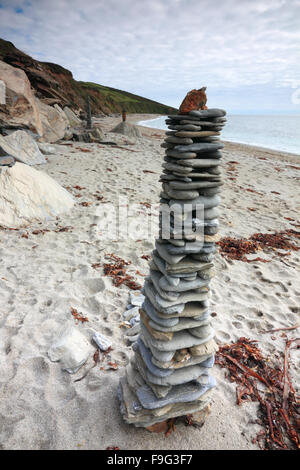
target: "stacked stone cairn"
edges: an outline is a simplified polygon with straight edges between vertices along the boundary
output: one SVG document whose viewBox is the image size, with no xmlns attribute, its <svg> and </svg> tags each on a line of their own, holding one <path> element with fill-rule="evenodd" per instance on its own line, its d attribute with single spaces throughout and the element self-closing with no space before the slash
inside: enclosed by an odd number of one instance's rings
<svg viewBox="0 0 300 470">
<path fill-rule="evenodd" d="M 145 299 L 140 311 L 141 327 L 139 336 L 133 347 L 135 353 L 126 370 L 126 376 L 121 379 L 118 392 L 123 418 L 128 423 L 154 431 L 162 430 L 162 425 L 172 418 L 190 415 L 194 424 L 202 425 L 209 412 L 211 397 L 216 381 L 210 374 L 217 346 L 214 340 L 214 332 L 210 324 L 209 298 L 210 294 L 209 284 L 213 274 L 213 261 L 216 250 L 215 243 L 218 239 L 218 209 L 220 188 L 222 184 L 219 167 L 221 156 L 220 132 L 226 121 L 226 111 L 219 109 L 207 109 L 169 116 L 166 122 L 169 129 L 162 147 L 166 148 L 163 166 L 161 202 L 162 206 L 171 208 L 175 203 L 185 210 L 169 214 L 167 236 L 163 220 L 163 209 L 160 218 L 160 231 L 150 265 L 150 274 L 145 280 L 143 291 Z M 188 216 L 192 222 L 190 230 L 186 230 L 184 222 Z M 202 208 L 202 218 L 195 212 L 196 206 Z"/>
</svg>

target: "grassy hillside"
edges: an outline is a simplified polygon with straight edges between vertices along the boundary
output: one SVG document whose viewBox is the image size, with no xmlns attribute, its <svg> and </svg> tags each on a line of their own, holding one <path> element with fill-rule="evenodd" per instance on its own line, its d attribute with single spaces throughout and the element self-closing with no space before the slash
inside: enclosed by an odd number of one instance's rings
<svg viewBox="0 0 300 470">
<path fill-rule="evenodd" d="M 129 113 L 143 113 L 170 114 L 176 110 L 171 107 L 131 93 L 90 82 L 75 81 L 71 72 L 58 64 L 38 61 L 29 56 L 16 48 L 11 42 L 0 39 L 0 59 L 15 67 L 21 68 L 27 74 L 32 86 L 36 91 L 36 96 L 42 100 L 47 100 L 53 103 L 57 103 L 61 106 L 69 105 L 73 110 L 84 110 L 87 96 L 89 96 L 93 114 L 98 114 L 121 113 L 123 108 Z"/>
</svg>

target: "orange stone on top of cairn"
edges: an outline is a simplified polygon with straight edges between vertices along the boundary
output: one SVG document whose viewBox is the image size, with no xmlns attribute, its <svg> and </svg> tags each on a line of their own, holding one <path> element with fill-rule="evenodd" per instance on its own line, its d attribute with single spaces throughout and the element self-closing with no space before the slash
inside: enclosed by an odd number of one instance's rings
<svg viewBox="0 0 300 470">
<path fill-rule="evenodd" d="M 194 89 L 187 93 L 179 108 L 179 114 L 186 114 L 194 110 L 203 110 L 207 109 L 206 102 L 207 104 L 207 97 L 205 91 L 206 91 L 206 87 L 202 87 L 200 90 Z"/>
</svg>

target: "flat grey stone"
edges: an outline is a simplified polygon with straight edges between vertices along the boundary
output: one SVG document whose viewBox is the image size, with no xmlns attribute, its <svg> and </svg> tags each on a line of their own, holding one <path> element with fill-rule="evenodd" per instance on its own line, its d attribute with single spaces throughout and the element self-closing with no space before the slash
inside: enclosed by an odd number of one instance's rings
<svg viewBox="0 0 300 470">
<path fill-rule="evenodd" d="M 170 181 L 177 180 L 183 182 L 192 182 L 192 179 L 188 177 L 182 176 L 177 176 L 171 173 L 165 173 L 160 176 L 160 181 Z"/>
<path fill-rule="evenodd" d="M 197 400 L 187 403 L 175 403 L 169 407 L 169 411 L 162 414 L 155 413 L 156 410 L 146 410 L 140 404 L 141 410 L 134 410 L 134 405 L 138 400 L 135 394 L 127 392 L 129 388 L 125 379 L 121 378 L 118 390 L 118 396 L 120 404 L 120 409 L 124 420 L 129 424 L 134 424 L 135 427 L 148 427 L 159 422 L 166 421 L 167 419 L 194 413 L 207 409 L 210 401 L 209 397 L 211 390 L 207 392 Z"/>
<path fill-rule="evenodd" d="M 213 185 L 215 184 L 210 182 L 204 181 L 183 182 L 182 182 L 174 180 L 168 183 L 168 186 L 173 189 L 179 190 L 183 190 L 187 191 L 195 189 L 211 187 L 215 187 L 218 185 Z M 204 178 L 214 178 L 214 175 L 204 175 Z"/>
<path fill-rule="evenodd" d="M 188 121 L 183 120 L 181 121 L 179 121 L 180 124 L 175 124 L 180 126 L 184 125 L 188 125 L 189 126 L 194 125 L 196 126 L 201 125 L 202 128 L 218 128 L 223 127 L 223 123 L 220 122 L 200 120 L 192 121 L 194 120 L 186 120 Z M 176 122 L 178 122 L 178 121 L 176 119 Z"/>
<path fill-rule="evenodd" d="M 173 304 L 161 298 L 157 293 L 154 288 L 153 284 L 149 280 L 145 280 L 144 286 L 144 290 L 146 295 L 151 303 L 157 311 L 161 313 L 166 315 L 173 314 L 179 314 L 183 312 L 185 306 L 183 303 Z"/>
<path fill-rule="evenodd" d="M 201 254 L 197 254 L 191 255 L 193 259 L 198 260 L 204 262 L 212 262 L 214 258 L 214 253 L 206 254 L 199 253 Z"/>
<path fill-rule="evenodd" d="M 158 331 L 167 333 L 168 332 L 175 332 L 184 330 L 188 329 L 188 331 L 191 327 L 191 329 L 204 326 L 208 324 L 209 324 L 210 319 L 210 315 L 208 311 L 206 312 L 208 313 L 203 314 L 203 319 L 201 316 L 201 320 L 195 320 L 195 318 L 180 318 L 178 324 L 172 327 L 168 327 L 168 328 L 162 326 L 150 320 L 149 325 L 154 329 Z"/>
<path fill-rule="evenodd" d="M 223 144 L 217 143 L 192 143 L 194 144 L 184 145 L 176 145 L 174 149 L 180 152 L 194 152 L 199 153 L 212 152 L 223 148 L 224 146 Z"/>
<path fill-rule="evenodd" d="M 213 329 L 211 327 L 209 333 L 206 337 L 200 338 L 193 335 L 188 331 L 184 331 L 174 332 L 172 340 L 166 341 L 161 341 L 154 338 L 151 335 L 143 324 L 141 324 L 141 330 L 142 334 L 146 341 L 145 343 L 148 347 L 153 346 L 157 350 L 161 352 L 166 352 L 175 353 L 176 350 L 188 348 L 202 344 L 213 338 L 215 334 Z M 205 328 L 207 332 L 207 326 L 202 328 Z M 150 348 L 152 352 L 153 354 L 152 348 Z M 166 361 L 163 358 L 162 361 Z M 155 354 L 152 355 L 156 356 Z"/>
<path fill-rule="evenodd" d="M 194 110 L 189 112 L 189 115 L 195 117 L 197 117 L 201 119 L 212 118 L 219 117 L 223 117 L 226 115 L 226 111 L 222 109 L 214 108 L 209 108 L 211 109 L 201 110 Z"/>
<path fill-rule="evenodd" d="M 170 295 L 168 300 L 162 296 L 162 290 L 160 289 L 158 284 L 159 280 L 159 276 L 153 272 L 151 274 L 151 280 L 153 283 L 153 290 L 155 294 L 155 298 L 158 305 L 160 306 L 159 311 L 161 307 L 164 308 L 170 307 L 179 304 L 185 304 L 186 302 L 197 301 L 202 301 L 208 299 L 210 295 L 208 289 L 209 288 L 202 288 L 195 290 L 187 291 L 182 293 L 178 293 L 172 292 L 172 294 L 177 295 L 176 299 L 172 300 Z"/>
<path fill-rule="evenodd" d="M 160 377 L 165 377 L 169 376 L 174 372 L 173 370 L 163 369 L 159 368 L 152 363 L 152 354 L 150 350 L 145 346 L 141 338 L 139 338 L 137 342 L 133 347 L 133 350 L 136 352 L 137 347 L 144 362 L 148 369 L 152 374 L 157 376 Z"/>
<path fill-rule="evenodd" d="M 181 138 L 190 138 L 192 139 L 197 138 L 201 138 L 212 137 L 220 135 L 220 132 L 216 131 L 212 129 L 208 129 L 210 130 L 193 131 L 181 130 L 175 131 L 175 136 Z"/>
<path fill-rule="evenodd" d="M 177 279 L 173 277 L 168 275 L 165 268 L 165 260 L 162 259 L 159 255 L 157 251 L 154 251 L 152 254 L 152 258 L 154 263 L 160 272 L 167 278 L 169 283 L 174 286 L 179 284 L 179 279 Z"/>
<path fill-rule="evenodd" d="M 170 386 L 164 386 L 152 383 L 148 380 L 147 373 L 147 369 L 143 360 L 139 352 L 138 348 L 133 359 L 131 362 L 132 369 L 135 369 L 141 377 L 146 384 L 150 387 L 157 398 L 162 398 L 166 396 L 172 387 Z M 137 388 L 136 384 L 132 386 L 130 378 L 128 371 L 129 367 L 127 365 L 126 372 L 127 379 L 134 393 L 136 393 Z"/>
<path fill-rule="evenodd" d="M 154 394 L 149 386 L 141 387 L 137 390 L 137 395 L 143 407 L 149 409 L 154 409 L 158 408 L 174 403 L 182 403 L 191 402 L 197 400 L 209 390 L 216 386 L 215 379 L 210 376 L 208 385 L 199 385 L 194 382 L 188 383 L 183 386 L 174 386 L 165 398 L 158 399 Z"/>
<path fill-rule="evenodd" d="M 166 155 L 173 158 L 186 159 L 192 159 L 197 157 L 197 153 L 191 152 L 186 152 L 186 153 L 175 151 L 177 150 L 170 150 L 169 148 L 166 152 Z"/>
<path fill-rule="evenodd" d="M 170 137 L 165 138 L 165 142 L 169 143 L 173 144 L 171 143 L 186 145 L 194 143 L 192 142 L 194 141 L 190 138 L 184 138 L 172 136 L 168 136 Z"/>
<path fill-rule="evenodd" d="M 183 255 L 170 255 L 167 249 L 162 245 L 156 242 L 155 246 L 161 258 L 165 260 L 168 264 L 176 264 L 184 258 L 185 257 L 184 253 Z"/>
<path fill-rule="evenodd" d="M 181 385 L 189 382 L 196 379 L 202 375 L 208 375 L 207 368 L 204 368 L 197 364 L 197 365 L 187 367 L 175 370 L 173 374 L 167 377 L 158 377 L 153 374 L 149 371 L 147 371 L 147 377 L 149 381 L 158 385 L 163 385 L 170 386 Z"/>
<path fill-rule="evenodd" d="M 150 338 L 151 340 L 151 336 L 148 332 L 144 326 L 141 333 L 141 338 L 146 346 L 150 349 L 153 356 L 154 357 L 158 360 L 162 362 L 168 362 L 172 360 L 176 351 L 162 351 L 155 347 L 149 339 Z"/>
<path fill-rule="evenodd" d="M 186 212 L 190 212 L 194 210 L 195 210 L 196 205 L 202 205 L 204 209 L 204 218 L 205 216 L 205 211 L 208 209 L 213 208 L 220 204 L 221 200 L 221 198 L 217 195 L 213 195 L 215 196 L 207 197 L 203 196 L 199 196 L 196 198 L 191 202 L 187 204 L 185 200 L 174 200 L 170 199 L 169 205 L 171 208 L 173 204 L 181 206 L 185 211 Z M 170 185 L 171 187 L 171 182 Z"/>
<path fill-rule="evenodd" d="M 187 124 L 181 125 L 183 124 L 176 125 L 172 124 L 174 125 L 169 125 L 168 128 L 172 130 L 183 131 L 201 131 L 201 126 L 192 124 Z"/>
<path fill-rule="evenodd" d="M 202 287 L 208 285 L 208 281 L 200 278 L 196 276 L 196 280 L 187 281 L 183 279 L 179 279 L 181 280 L 177 286 L 173 286 L 169 284 L 167 279 L 165 276 L 161 276 L 160 281 L 159 279 L 159 284 L 161 288 L 168 291 L 172 291 L 173 290 L 177 292 L 182 292 L 196 288 Z"/>
<path fill-rule="evenodd" d="M 176 264 L 172 264 L 166 263 L 166 271 L 167 273 L 172 275 L 188 273 L 192 273 L 206 270 L 214 266 L 213 265 L 212 263 L 204 263 L 196 261 L 189 257 L 187 257 Z"/>
<path fill-rule="evenodd" d="M 191 172 L 192 171 L 192 167 L 182 166 L 183 165 L 178 165 L 174 163 L 172 163 L 166 162 L 162 164 L 162 167 L 166 169 L 171 171 L 175 171 L 183 175 Z"/>
<path fill-rule="evenodd" d="M 160 278 L 163 276 L 157 271 L 150 270 L 150 278 L 159 296 L 166 300 L 173 302 L 174 300 L 177 304 L 178 302 L 177 301 L 179 297 L 179 293 L 175 291 L 173 292 L 169 291 L 169 292 L 164 290 L 160 288 L 159 283 Z M 149 280 L 148 276 L 146 279 Z"/>
<path fill-rule="evenodd" d="M 198 197 L 199 195 L 198 191 L 192 190 L 188 188 L 185 188 L 185 190 L 177 190 L 173 188 L 170 187 L 169 184 L 165 183 L 164 185 L 163 183 L 163 189 L 165 193 L 169 198 L 176 199 L 192 200 Z"/>
<path fill-rule="evenodd" d="M 218 207 L 212 207 L 214 208 L 210 208 L 204 211 L 204 221 L 214 219 L 218 217 L 219 217 L 219 212 L 217 208 Z"/>
<path fill-rule="evenodd" d="M 217 166 L 221 163 L 219 159 L 195 158 L 197 159 L 184 159 L 180 160 L 180 159 L 176 161 L 178 165 L 187 166 L 187 167 L 196 168 L 203 168 L 208 167 Z"/>
<path fill-rule="evenodd" d="M 205 249 L 203 245 L 203 240 L 198 240 L 200 241 L 190 242 L 186 242 L 184 247 L 176 247 L 170 244 L 166 244 L 165 247 L 170 254 L 172 255 L 176 255 L 185 254 L 185 255 L 198 253 L 202 252 L 203 254 L 205 251 Z"/>
<path fill-rule="evenodd" d="M 185 246 L 185 241 L 183 240 L 179 240 L 169 239 L 168 242 L 175 246 L 180 247 Z"/>
<path fill-rule="evenodd" d="M 210 325 L 205 325 L 203 326 L 197 327 L 189 329 L 188 330 L 192 335 L 198 338 L 205 338 L 210 334 L 211 330 L 212 330 Z"/>
<path fill-rule="evenodd" d="M 212 196 L 216 194 L 220 194 L 221 190 L 219 186 L 218 187 L 214 187 L 198 188 L 199 194 L 199 195 L 204 196 Z"/>
<path fill-rule="evenodd" d="M 150 301 L 146 298 L 144 303 L 142 307 L 150 319 L 158 325 L 162 326 L 164 328 L 170 328 L 178 324 L 179 323 L 179 319 L 178 317 L 170 318 L 166 316 L 162 317 L 163 316 L 158 314 L 158 313 L 152 305 Z"/>
</svg>

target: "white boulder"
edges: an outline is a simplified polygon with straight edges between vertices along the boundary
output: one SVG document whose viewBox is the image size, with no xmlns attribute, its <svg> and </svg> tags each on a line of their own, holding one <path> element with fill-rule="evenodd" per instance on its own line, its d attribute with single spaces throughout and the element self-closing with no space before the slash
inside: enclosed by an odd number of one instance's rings
<svg viewBox="0 0 300 470">
<path fill-rule="evenodd" d="M 73 127 L 79 126 L 83 123 L 81 121 L 72 110 L 67 106 L 66 105 L 63 109 L 64 112 L 68 119 L 70 126 Z"/>
<path fill-rule="evenodd" d="M 60 361 L 63 370 L 65 370 L 69 373 L 72 374 L 76 373 L 87 360 L 89 356 L 94 350 L 94 349 L 83 334 L 75 327 L 70 327 L 63 331 L 58 339 L 50 348 L 48 352 L 48 356 L 52 362 Z"/>
<path fill-rule="evenodd" d="M 37 144 L 33 138 L 26 132 L 22 130 L 18 130 L 4 137 L 0 134 L 0 145 L 8 154 L 13 156 L 17 161 L 30 165 L 44 164 L 46 161 Z"/>
<path fill-rule="evenodd" d="M 35 169 L 27 165 L 17 162 L 13 167 L 3 167 L 0 171 L 0 226 L 11 228 L 17 228 L 26 226 L 33 222 L 49 220 L 71 209 L 74 204 L 74 200 L 72 196 L 52 178 L 44 172 Z"/>
<path fill-rule="evenodd" d="M 39 110 L 36 103 L 35 97 L 31 89 L 30 82 L 26 74 L 23 70 L 14 67 L 0 60 L 0 78 L 5 84 L 5 108 L 9 116 L 6 115 L 6 120 L 12 123 L 27 125 L 41 136 L 43 133 Z"/>
<path fill-rule="evenodd" d="M 63 138 L 68 127 L 68 121 L 64 112 L 59 107 L 60 111 L 56 108 L 48 105 L 36 99 L 41 118 L 43 130 L 41 141 L 53 143 Z"/>
<path fill-rule="evenodd" d="M 129 137 L 134 138 L 140 138 L 143 136 L 142 135 L 138 127 L 132 124 L 130 124 L 126 122 L 122 122 L 117 125 L 117 126 L 113 128 L 110 132 L 122 134 Z"/>
</svg>

